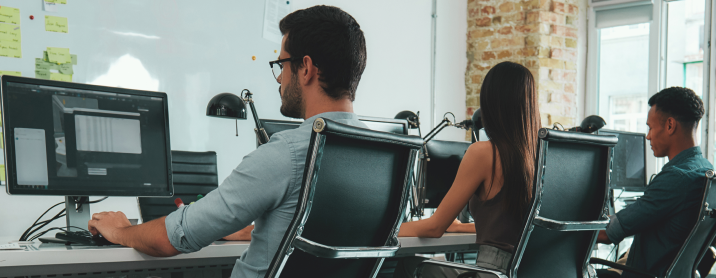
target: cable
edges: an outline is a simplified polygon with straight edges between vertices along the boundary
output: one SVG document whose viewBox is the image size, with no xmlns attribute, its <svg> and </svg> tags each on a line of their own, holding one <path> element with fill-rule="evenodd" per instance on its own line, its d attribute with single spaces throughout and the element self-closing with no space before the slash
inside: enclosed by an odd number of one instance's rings
<svg viewBox="0 0 716 278">
<path fill-rule="evenodd" d="M 83 204 L 92 204 L 101 202 L 107 199 L 108 197 L 106 196 L 97 200 L 91 201 L 86 201 L 86 202 L 82 200 L 83 198 L 78 199 L 80 200 L 73 198 L 74 202 L 80 205 L 77 208 L 77 210 L 81 209 Z M 89 200 L 89 197 L 87 197 L 87 200 Z"/>
<path fill-rule="evenodd" d="M 25 230 L 25 231 L 21 236 L 19 240 L 21 241 L 25 241 L 23 240 L 26 239 L 27 234 L 33 227 L 37 225 L 39 220 L 52 209 L 64 203 L 63 201 L 52 206 L 44 212 L 41 216 L 37 218 L 29 228 Z"/>
<path fill-rule="evenodd" d="M 66 232 L 68 232 L 65 227 L 52 227 L 54 228 L 50 228 L 32 237 L 29 241 L 33 241 L 38 238 L 53 230 L 60 230 Z M 70 226 L 69 227 L 78 229 L 88 232 L 90 232 L 86 229 L 75 226 Z"/>
<path fill-rule="evenodd" d="M 61 227 L 52 227 L 54 228 L 50 228 L 30 238 L 29 241 L 33 241 L 44 235 L 50 231 L 55 230 L 60 230 L 65 231 L 65 228 Z"/>
<path fill-rule="evenodd" d="M 49 211 L 58 206 L 66 202 L 61 202 L 54 205 L 49 208 L 34 221 L 33 224 L 24 231 L 19 240 L 20 241 L 25 241 L 38 231 L 52 222 L 58 219 L 66 216 L 66 214 L 62 214 L 67 210 L 63 209 L 53 217 L 48 220 L 40 221 Z M 97 200 L 91 201 L 84 201 L 73 198 L 74 201 L 79 204 L 78 209 L 80 209 L 83 204 L 89 204 L 98 203 L 104 201 L 109 197 L 104 197 Z M 86 199 L 89 200 L 89 198 Z"/>
<path fill-rule="evenodd" d="M 62 214 L 67 210 L 65 209 L 64 209 L 59 212 L 59 213 L 49 220 L 43 221 L 44 223 L 27 234 L 23 240 L 24 241 L 26 241 L 30 236 L 38 231 L 52 222 L 65 216 L 66 216 L 66 214 Z"/>
</svg>

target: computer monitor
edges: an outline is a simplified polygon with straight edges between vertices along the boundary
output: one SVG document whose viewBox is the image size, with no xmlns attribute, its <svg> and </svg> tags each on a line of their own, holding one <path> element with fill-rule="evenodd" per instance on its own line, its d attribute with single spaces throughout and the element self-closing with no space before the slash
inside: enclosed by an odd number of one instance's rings
<svg viewBox="0 0 716 278">
<path fill-rule="evenodd" d="M 5 141 L 6 187 L 7 194 L 78 196 L 65 199 L 68 204 L 83 208 L 89 218 L 88 206 L 79 196 L 173 196 L 167 98 L 165 93 L 143 91 L 2 75 L 0 84 L 3 137 Z M 67 208 L 68 218 L 76 210 Z M 86 222 L 73 226 L 86 227 Z"/>
<path fill-rule="evenodd" d="M 646 147 L 645 134 L 621 131 L 609 130 L 602 129 L 597 132 L 601 135 L 613 135 L 617 137 L 618 141 L 617 145 L 613 148 L 612 169 L 610 181 L 610 187 L 613 189 L 620 189 L 628 191 L 643 191 L 647 188 L 646 163 Z"/>
<path fill-rule="evenodd" d="M 425 167 L 425 203 L 424 208 L 437 208 L 451 187 L 453 183 L 463 156 L 471 144 L 470 142 L 445 141 L 437 140 L 430 140 L 426 146 L 429 159 L 423 167 Z"/>
<path fill-rule="evenodd" d="M 399 134 L 408 135 L 408 124 L 407 120 L 403 119 L 392 119 L 375 117 L 365 116 L 359 116 L 359 120 L 366 124 L 369 128 L 373 130 L 392 133 Z"/>
<path fill-rule="evenodd" d="M 407 120 L 401 119 L 392 119 L 375 117 L 365 116 L 359 116 L 359 120 L 366 124 L 370 129 L 378 131 L 408 135 L 408 125 Z M 302 124 L 302 121 L 275 120 L 271 119 L 260 119 L 261 123 L 269 138 L 275 133 L 290 129 L 296 128 Z"/>
</svg>

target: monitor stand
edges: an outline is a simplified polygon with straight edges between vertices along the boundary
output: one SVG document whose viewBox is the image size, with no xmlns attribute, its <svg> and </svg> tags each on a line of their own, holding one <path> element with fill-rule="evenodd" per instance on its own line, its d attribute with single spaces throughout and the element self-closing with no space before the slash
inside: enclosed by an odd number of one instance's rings
<svg viewBox="0 0 716 278">
<path fill-rule="evenodd" d="M 65 196 L 66 219 L 67 231 L 77 232 L 86 230 L 88 226 L 88 222 L 91 218 L 90 210 L 89 197 L 87 196 Z M 73 244 L 77 244 L 81 245 L 81 243 L 73 242 L 53 237 L 38 238 L 42 243 L 59 243 L 68 245 Z"/>
<path fill-rule="evenodd" d="M 67 231 L 82 231 L 87 230 L 88 222 L 91 218 L 90 210 L 89 197 L 87 196 L 65 196 L 66 216 Z"/>
</svg>

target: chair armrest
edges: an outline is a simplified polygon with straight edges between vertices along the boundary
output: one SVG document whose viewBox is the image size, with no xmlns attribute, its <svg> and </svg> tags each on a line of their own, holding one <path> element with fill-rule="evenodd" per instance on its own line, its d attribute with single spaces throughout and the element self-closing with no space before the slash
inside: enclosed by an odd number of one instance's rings
<svg viewBox="0 0 716 278">
<path fill-rule="evenodd" d="M 624 265 L 614 262 L 598 258 L 590 258 L 590 261 L 589 259 L 590 264 L 597 264 L 604 265 L 620 270 L 634 273 L 647 276 L 656 278 L 656 275 L 647 272 L 643 270 Z"/>
<path fill-rule="evenodd" d="M 297 236 L 293 242 L 293 246 L 309 254 L 322 258 L 338 259 L 339 258 L 369 258 L 394 257 L 400 246 L 392 246 L 370 247 L 334 247 L 325 245 Z"/>
<path fill-rule="evenodd" d="M 534 224 L 541 227 L 552 230 L 565 231 L 577 231 L 600 230 L 605 230 L 608 224 L 609 224 L 609 220 L 589 221 L 584 221 L 580 222 L 574 221 L 559 221 L 546 218 L 540 216 L 536 216 L 534 220 Z"/>
<path fill-rule="evenodd" d="M 420 276 L 424 268 L 430 265 L 435 265 L 440 267 L 444 267 L 467 271 L 472 271 L 482 273 L 491 274 L 499 278 L 508 278 L 507 275 L 497 270 L 484 268 L 474 265 L 463 264 L 451 262 L 431 260 L 427 260 L 420 263 L 417 267 L 415 271 L 415 278 L 420 278 L 423 276 Z"/>
</svg>

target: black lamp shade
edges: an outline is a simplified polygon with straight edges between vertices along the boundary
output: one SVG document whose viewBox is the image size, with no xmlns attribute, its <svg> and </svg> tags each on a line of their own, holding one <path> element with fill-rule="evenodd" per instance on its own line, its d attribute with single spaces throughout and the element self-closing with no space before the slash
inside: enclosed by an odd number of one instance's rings
<svg viewBox="0 0 716 278">
<path fill-rule="evenodd" d="M 472 127 L 474 131 L 476 131 L 483 128 L 483 124 L 481 120 L 482 115 L 481 114 L 481 109 L 479 108 L 475 110 L 471 118 L 472 122 Z"/>
<path fill-rule="evenodd" d="M 243 100 L 239 96 L 229 93 L 220 93 L 213 97 L 208 104 L 206 110 L 206 115 L 209 116 L 225 118 L 247 120 L 246 106 Z"/>
<path fill-rule="evenodd" d="M 411 111 L 407 110 L 398 113 L 394 118 L 395 119 L 403 119 L 407 120 L 409 124 L 408 125 L 409 129 L 415 129 L 419 127 L 419 118 L 417 114 Z"/>
<path fill-rule="evenodd" d="M 599 116 L 595 115 L 590 115 L 583 120 L 580 126 L 581 131 L 587 133 L 592 133 L 600 129 L 606 125 L 607 124 L 603 118 Z"/>
</svg>

